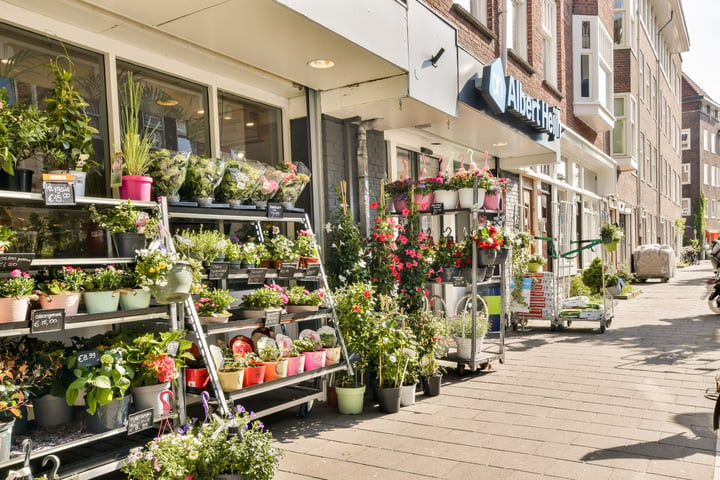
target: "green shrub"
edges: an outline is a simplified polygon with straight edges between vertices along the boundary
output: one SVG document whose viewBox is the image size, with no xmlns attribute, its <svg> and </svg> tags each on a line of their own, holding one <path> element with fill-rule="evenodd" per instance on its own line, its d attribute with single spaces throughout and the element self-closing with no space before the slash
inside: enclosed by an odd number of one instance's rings
<svg viewBox="0 0 720 480">
<path fill-rule="evenodd" d="M 569 295 L 570 297 L 579 296 L 588 296 L 592 293 L 590 288 L 585 284 L 580 276 L 573 276 L 570 280 L 570 288 Z"/>
</svg>

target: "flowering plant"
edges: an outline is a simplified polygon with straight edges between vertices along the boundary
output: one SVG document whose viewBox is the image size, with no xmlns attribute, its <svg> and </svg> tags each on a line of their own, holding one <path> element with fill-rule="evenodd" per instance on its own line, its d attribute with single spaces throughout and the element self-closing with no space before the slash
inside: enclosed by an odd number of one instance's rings
<svg viewBox="0 0 720 480">
<path fill-rule="evenodd" d="M 301 257 L 310 258 L 314 258 L 318 257 L 318 246 L 314 234 L 307 230 L 300 230 L 294 244 L 296 253 Z"/>
<path fill-rule="evenodd" d="M 193 343 L 185 339 L 186 332 L 182 330 L 175 330 L 158 333 L 149 332 L 141 335 L 131 336 L 120 342 L 126 352 L 126 362 L 128 366 L 134 373 L 132 381 L 132 386 L 147 385 L 154 385 L 171 381 L 175 381 L 181 368 L 186 367 L 186 361 L 194 360 L 194 356 L 190 352 Z"/>
<path fill-rule="evenodd" d="M 152 287 L 161 287 L 166 285 L 168 280 L 168 275 L 176 263 L 183 261 L 188 262 L 192 268 L 193 276 L 193 289 L 196 290 L 200 284 L 201 278 L 200 263 L 192 259 L 183 259 L 179 254 L 160 249 L 142 249 L 138 251 L 137 262 L 135 268 L 135 272 L 137 275 L 137 284 L 146 291 Z"/>
<path fill-rule="evenodd" d="M 467 237 L 466 239 L 460 242 L 456 242 L 454 245 L 454 266 L 458 268 L 469 267 L 472 263 L 472 244 Z"/>
<path fill-rule="evenodd" d="M 295 285 L 288 288 L 286 291 L 289 305 L 302 305 L 319 306 L 323 301 L 325 296 L 323 289 L 319 289 L 310 291 L 299 285 Z"/>
<path fill-rule="evenodd" d="M 190 155 L 189 160 L 186 177 L 186 182 L 189 186 L 193 197 L 199 198 L 206 197 L 213 197 L 215 189 L 217 188 L 222 180 L 225 169 L 225 160 L 213 158 L 202 157 L 195 155 Z"/>
<path fill-rule="evenodd" d="M 290 162 L 279 164 L 278 170 L 285 172 L 280 181 L 278 190 L 273 199 L 278 202 L 291 204 L 295 203 L 306 186 L 310 181 L 310 172 L 304 164 L 300 163 L 296 165 Z"/>
<path fill-rule="evenodd" d="M 107 405 L 113 400 L 123 398 L 131 384 L 135 373 L 133 369 L 128 367 L 125 348 L 121 346 L 106 347 L 98 346 L 99 363 L 92 365 L 78 365 L 78 354 L 69 356 L 68 367 L 76 377 L 68 387 L 66 393 L 66 400 L 69 405 L 73 405 L 82 391 L 85 391 L 86 410 L 91 415 L 95 413 L 98 406 Z"/>
<path fill-rule="evenodd" d="M 295 248 L 295 242 L 283 235 L 278 233 L 278 234 L 266 238 L 265 246 L 267 251 L 266 254 L 268 256 L 273 260 L 286 262 L 291 261 L 296 261 L 299 257 L 299 255 Z"/>
<path fill-rule="evenodd" d="M 248 200 L 257 187 L 263 174 L 267 167 L 259 162 L 246 160 L 229 160 L 227 163 L 221 186 L 225 199 L 241 201 Z"/>
<path fill-rule="evenodd" d="M 35 289 L 35 280 L 29 274 L 18 269 L 14 269 L 9 273 L 9 277 L 0 279 L 0 297 L 7 298 L 19 298 L 31 295 Z"/>
<path fill-rule="evenodd" d="M 39 285 L 42 292 L 49 295 L 57 295 L 71 293 L 76 293 L 82 290 L 87 274 L 81 267 L 63 266 L 61 270 L 56 273 L 57 278 L 42 282 Z"/>
<path fill-rule="evenodd" d="M 255 413 L 246 411 L 242 406 L 236 406 L 232 414 L 224 418 L 215 414 L 207 415 L 205 421 L 183 425 L 167 434 L 155 438 L 142 447 L 132 448 L 121 469 L 131 480 L 176 480 L 180 479 L 211 480 L 218 474 L 243 474 L 246 480 L 269 480 L 273 477 L 283 453 L 273 445 L 273 440 L 269 431 L 265 430 L 262 422 L 255 420 Z"/>
<path fill-rule="evenodd" d="M 439 189 L 439 187 L 443 184 L 444 180 L 441 174 L 436 175 L 438 176 L 432 177 L 422 178 L 418 180 L 414 183 L 415 193 L 420 194 L 426 194 L 431 193 Z"/>
<path fill-rule="evenodd" d="M 92 221 L 96 223 L 102 228 L 111 233 L 118 233 L 133 232 L 142 233 L 148 238 L 154 238 L 158 231 L 158 224 L 157 219 L 153 218 L 146 212 L 133 207 L 130 200 L 110 208 L 105 208 L 98 210 L 93 203 L 88 208 Z"/>
<path fill-rule="evenodd" d="M 259 259 L 264 256 L 266 252 L 266 248 L 264 244 L 252 242 L 238 243 L 231 241 L 226 249 L 226 260 L 231 260 L 238 261 L 252 265 L 256 265 Z"/>
<path fill-rule="evenodd" d="M 178 193 L 186 179 L 189 154 L 188 152 L 172 152 L 166 149 L 161 149 L 150 153 L 150 165 L 147 173 L 153 178 L 152 188 L 156 192 L 157 196 L 178 197 Z"/>
<path fill-rule="evenodd" d="M 406 178 L 391 182 L 386 184 L 385 189 L 387 193 L 391 196 L 396 199 L 403 200 L 403 199 L 407 200 L 409 198 L 408 193 L 409 195 L 410 187 L 416 182 L 411 178 Z"/>
<path fill-rule="evenodd" d="M 340 187 L 336 189 L 341 203 L 340 207 L 336 213 L 336 224 L 328 223 L 325 228 L 330 238 L 330 252 L 328 264 L 330 287 L 335 288 L 341 285 L 367 279 L 365 239 L 347 203 L 347 183 L 342 181 Z"/>
<path fill-rule="evenodd" d="M 228 314 L 227 310 L 232 303 L 236 301 L 235 297 L 230 294 L 229 290 L 213 288 L 214 289 L 207 289 L 200 294 L 200 298 L 195 303 L 195 308 L 199 316 L 210 316 L 218 314 Z"/>
<path fill-rule="evenodd" d="M 293 345 L 297 348 L 299 352 L 313 352 L 318 350 L 322 345 L 311 338 L 307 337 L 303 338 L 297 339 L 293 341 Z"/>
<path fill-rule="evenodd" d="M 500 230 L 496 226 L 489 222 L 485 222 L 484 225 L 480 226 L 474 235 L 473 238 L 478 248 L 488 250 L 489 249 L 497 250 L 505 244 L 505 241 Z"/>
<path fill-rule="evenodd" d="M 489 171 L 485 169 L 480 169 L 474 168 L 469 170 L 463 169 L 458 170 L 451 178 L 449 182 L 455 189 L 466 188 L 473 188 L 476 177 L 478 182 L 478 188 L 486 190 L 488 188 L 491 175 Z"/>
<path fill-rule="evenodd" d="M 263 287 L 256 289 L 242 297 L 240 307 L 247 310 L 273 308 L 278 308 L 288 303 L 288 298 L 281 286 L 277 285 L 263 285 Z"/>
<path fill-rule="evenodd" d="M 260 177 L 257 187 L 251 195 L 251 200 L 258 202 L 263 202 L 272 198 L 278 190 L 280 186 L 280 182 L 283 176 L 283 172 L 272 167 L 268 167 Z"/>
<path fill-rule="evenodd" d="M 490 193 L 506 192 L 509 186 L 510 181 L 508 178 L 500 177 L 495 177 L 490 174 L 487 178 L 487 184 L 485 189 Z"/>
<path fill-rule="evenodd" d="M 109 265 L 105 268 L 97 268 L 87 274 L 83 283 L 83 290 L 89 292 L 112 291 L 116 290 L 122 287 L 124 272 L 115 268 L 114 266 Z"/>
</svg>

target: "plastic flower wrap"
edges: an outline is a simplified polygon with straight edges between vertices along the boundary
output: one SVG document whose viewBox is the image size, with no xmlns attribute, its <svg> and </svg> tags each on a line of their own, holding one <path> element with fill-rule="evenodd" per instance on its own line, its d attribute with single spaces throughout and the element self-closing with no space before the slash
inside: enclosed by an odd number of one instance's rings
<svg viewBox="0 0 720 480">
<path fill-rule="evenodd" d="M 222 189 L 225 199 L 231 203 L 239 203 L 250 199 L 260 182 L 262 177 L 266 170 L 267 166 L 259 162 L 250 160 L 231 160 L 227 162 L 225 171 L 222 182 Z"/>
<path fill-rule="evenodd" d="M 287 206 L 293 206 L 306 186 L 310 181 L 310 170 L 303 164 L 283 163 L 277 168 L 285 173 L 279 183 L 279 188 L 273 200 L 279 202 Z"/>
<path fill-rule="evenodd" d="M 275 195 L 279 188 L 284 172 L 275 168 L 268 166 L 264 174 L 260 176 L 260 181 L 257 187 L 251 196 L 251 200 L 257 205 L 263 205 Z"/>
<path fill-rule="evenodd" d="M 166 149 L 162 149 L 150 153 L 151 165 L 148 173 L 153 179 L 153 188 L 157 196 L 165 196 L 174 200 L 179 200 L 179 191 L 185 181 L 187 173 L 188 161 L 190 154 L 189 152 L 172 152 Z"/>
<path fill-rule="evenodd" d="M 191 155 L 189 159 L 186 182 L 190 189 L 192 196 L 196 198 L 210 197 L 214 197 L 214 192 L 222 180 L 225 169 L 225 159 L 209 158 Z"/>
</svg>

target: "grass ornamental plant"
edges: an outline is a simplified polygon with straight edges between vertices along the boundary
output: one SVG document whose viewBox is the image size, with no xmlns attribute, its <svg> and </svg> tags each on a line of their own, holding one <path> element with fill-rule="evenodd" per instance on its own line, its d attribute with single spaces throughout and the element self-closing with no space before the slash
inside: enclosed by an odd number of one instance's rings
<svg viewBox="0 0 720 480">
<path fill-rule="evenodd" d="M 303 285 L 295 285 L 290 287 L 285 291 L 288 300 L 287 305 L 302 305 L 317 306 L 321 305 L 324 300 L 325 296 L 323 289 L 311 290 L 313 291 L 307 290 Z"/>
<path fill-rule="evenodd" d="M 257 289 L 245 295 L 241 298 L 240 307 L 246 310 L 259 310 L 271 308 L 279 308 L 288 303 L 287 296 L 282 288 L 278 285 L 263 285 L 263 287 Z"/>
<path fill-rule="evenodd" d="M 143 233 L 149 239 L 154 238 L 158 232 L 158 223 L 156 218 L 151 218 L 148 213 L 133 206 L 130 200 L 127 201 L 113 207 L 99 209 L 93 204 L 88 207 L 93 222 L 110 233 L 121 233 L 132 232 Z"/>
<path fill-rule="evenodd" d="M 26 297 L 32 295 L 36 288 L 36 283 L 33 277 L 29 274 L 18 269 L 15 269 L 9 272 L 9 277 L 0 279 L 0 297 L 7 298 L 15 298 Z"/>
<path fill-rule="evenodd" d="M 121 109 L 122 130 L 121 144 L 123 163 L 123 174 L 137 176 L 147 175 L 151 162 L 150 152 L 154 144 L 155 139 L 154 135 L 156 126 L 141 133 L 144 128 L 141 124 L 141 109 L 145 85 L 141 82 L 134 81 L 132 72 L 128 72 L 121 90 L 121 98 L 122 102 Z"/>
<path fill-rule="evenodd" d="M 199 316 L 211 316 L 221 314 L 228 314 L 227 310 L 232 303 L 236 301 L 236 298 L 230 294 L 229 290 L 213 288 L 214 289 L 207 289 L 199 294 L 201 295 L 195 303 L 195 308 Z"/>
</svg>

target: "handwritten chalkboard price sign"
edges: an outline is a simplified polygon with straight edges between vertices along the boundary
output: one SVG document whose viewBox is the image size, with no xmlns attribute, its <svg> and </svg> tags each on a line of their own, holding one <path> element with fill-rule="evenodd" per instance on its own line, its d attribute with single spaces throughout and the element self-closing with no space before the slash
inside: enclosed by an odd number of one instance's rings
<svg viewBox="0 0 720 480">
<path fill-rule="evenodd" d="M 281 314 L 281 310 L 271 310 L 266 312 L 264 326 L 269 327 L 280 325 Z"/>
<path fill-rule="evenodd" d="M 220 280 L 228 278 L 229 267 L 230 263 L 228 262 L 214 262 L 210 264 L 208 275 L 208 280 Z"/>
<path fill-rule="evenodd" d="M 98 365 L 100 364 L 100 353 L 97 349 L 79 351 L 77 354 L 77 360 L 78 366 L 86 366 L 86 367 Z"/>
<path fill-rule="evenodd" d="M 267 203 L 267 218 L 283 218 L 283 208 L 281 204 L 275 203 Z"/>
<path fill-rule="evenodd" d="M 248 275 L 248 282 L 247 280 L 248 285 L 257 284 L 264 284 L 266 277 L 266 269 L 262 268 L 257 269 L 250 269 Z"/>
<path fill-rule="evenodd" d="M 60 331 L 64 330 L 64 309 L 40 309 L 31 311 L 31 322 L 30 327 L 31 333 L 42 333 Z"/>
<path fill-rule="evenodd" d="M 129 414 L 128 416 L 127 429 L 127 434 L 130 435 L 153 427 L 154 410 L 150 407 L 149 409 L 143 410 Z"/>
<path fill-rule="evenodd" d="M 444 204 L 442 203 L 432 203 L 431 206 L 431 214 L 434 215 L 440 215 L 444 214 Z"/>
<path fill-rule="evenodd" d="M 73 181 L 74 179 L 73 175 L 58 174 L 43 174 L 43 190 L 45 205 L 76 205 L 74 185 Z"/>
</svg>

